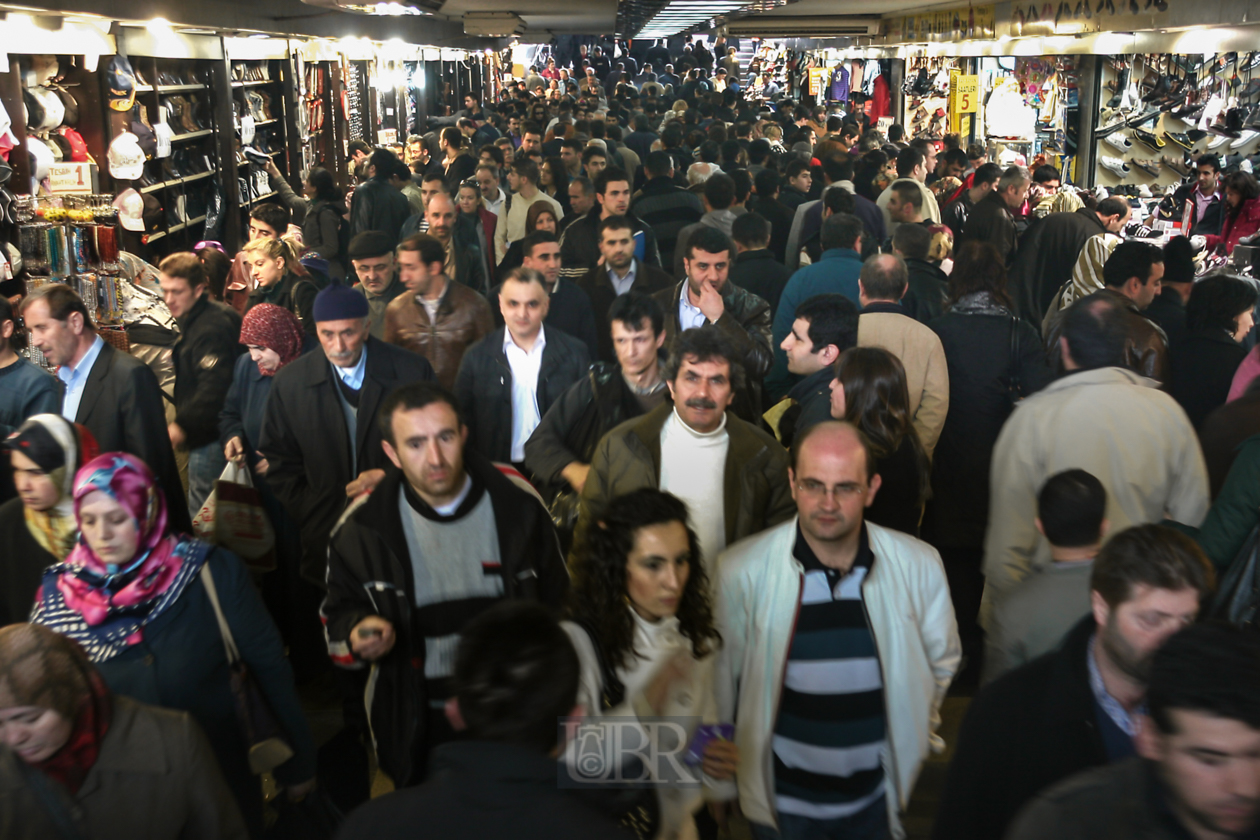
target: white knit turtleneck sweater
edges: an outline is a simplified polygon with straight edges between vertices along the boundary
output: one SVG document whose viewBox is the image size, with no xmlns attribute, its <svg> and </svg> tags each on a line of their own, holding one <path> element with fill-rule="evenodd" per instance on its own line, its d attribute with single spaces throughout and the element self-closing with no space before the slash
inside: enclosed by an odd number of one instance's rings
<svg viewBox="0 0 1260 840">
<path fill-rule="evenodd" d="M 729 442 L 725 414 L 720 426 L 711 433 L 699 433 L 684 422 L 675 409 L 664 425 L 661 435 L 661 464 L 660 489 L 675 495 L 686 503 L 700 546 L 703 561 L 710 573 L 718 554 L 727 546 L 724 509 L 724 474 Z"/>
</svg>

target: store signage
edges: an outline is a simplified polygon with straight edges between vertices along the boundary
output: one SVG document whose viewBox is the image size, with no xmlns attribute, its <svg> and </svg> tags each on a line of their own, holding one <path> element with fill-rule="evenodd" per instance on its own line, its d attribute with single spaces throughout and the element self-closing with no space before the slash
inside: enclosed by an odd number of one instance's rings
<svg viewBox="0 0 1260 840">
<path fill-rule="evenodd" d="M 98 185 L 97 168 L 95 164 L 90 162 L 70 162 L 66 163 L 54 163 L 50 165 L 49 188 L 51 193 L 58 194 L 73 194 L 77 193 L 90 194 L 99 192 Z"/>
<path fill-rule="evenodd" d="M 890 42 L 905 41 L 909 42 L 975 39 L 987 39 L 995 37 L 995 18 L 993 5 L 954 8 L 907 16 L 886 22 L 884 33 Z"/>
<path fill-rule="evenodd" d="M 398 134 L 397 129 L 378 129 L 378 142 L 384 146 L 392 146 L 397 144 L 397 136 Z"/>
<path fill-rule="evenodd" d="M 809 94 L 817 99 L 822 93 L 827 81 L 828 72 L 827 68 L 821 67 L 810 67 L 808 73 L 808 90 Z"/>
<path fill-rule="evenodd" d="M 961 114 L 978 112 L 979 88 L 979 77 L 975 75 L 960 75 L 953 78 L 954 108 L 955 112 Z"/>
</svg>

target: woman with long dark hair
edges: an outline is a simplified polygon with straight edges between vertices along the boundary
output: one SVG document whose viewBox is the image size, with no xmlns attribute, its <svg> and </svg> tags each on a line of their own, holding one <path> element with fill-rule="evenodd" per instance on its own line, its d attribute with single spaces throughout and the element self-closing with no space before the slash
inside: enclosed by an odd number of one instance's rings
<svg viewBox="0 0 1260 840">
<path fill-rule="evenodd" d="M 1228 174 L 1223 181 L 1226 209 L 1220 235 L 1209 235 L 1204 238 L 1208 249 L 1222 248 L 1223 254 L 1230 254 L 1241 239 L 1253 237 L 1260 229 L 1260 184 L 1251 173 L 1239 171 Z"/>
<path fill-rule="evenodd" d="M 569 190 L 569 178 L 567 170 L 561 158 L 557 157 L 550 157 L 544 159 L 540 167 L 540 178 L 539 189 L 556 200 L 560 204 L 565 216 L 571 213 Z"/>
<path fill-rule="evenodd" d="M 346 277 L 346 257 L 341 248 L 340 231 L 342 225 L 347 224 L 344 194 L 336 184 L 332 172 L 322 167 L 314 167 L 309 170 L 302 186 L 302 197 L 296 196 L 273 162 L 267 168 L 273 183 L 281 195 L 283 203 L 295 211 L 294 219 L 302 218 L 302 246 L 306 252 L 316 253 L 330 264 L 329 275 L 337 281 Z"/>
<path fill-rule="evenodd" d="M 583 664 L 578 699 L 588 719 L 623 718 L 632 722 L 645 704 L 654 715 L 679 715 L 716 723 L 716 704 L 712 692 L 713 654 L 721 641 L 714 624 L 709 584 L 685 504 L 672 494 L 645 488 L 614 499 L 575 549 L 574 581 L 565 626 Z M 690 824 L 701 803 L 699 788 L 659 787 L 660 837 L 674 837 Z M 705 774 L 715 780 L 732 778 L 738 754 L 732 741 L 709 741 L 702 765 Z"/>
<path fill-rule="evenodd" d="M 1181 343 L 1170 348 L 1167 390 L 1185 410 L 1197 430 L 1211 411 L 1226 402 L 1234 375 L 1248 351 L 1241 343 L 1254 327 L 1253 311 L 1257 301 L 1257 291 L 1249 281 L 1227 275 L 1211 275 L 1197 282 L 1186 306 L 1187 333 Z"/>
<path fill-rule="evenodd" d="M 1006 270 L 997 249 L 991 243 L 974 241 L 961 246 L 948 281 L 946 311 L 928 324 L 941 340 L 949 373 L 950 409 L 932 458 L 932 495 L 924 520 L 924 537 L 940 551 L 947 572 L 965 654 L 977 664 L 983 646 L 976 620 L 983 584 L 981 564 L 989 507 L 989 476 L 993 450 L 1000 430 L 1018 400 L 1040 390 L 1052 379 L 1038 332 L 1027 322 L 1016 317 L 1006 287 Z"/>
<path fill-rule="evenodd" d="M 835 365 L 836 376 L 831 385 L 832 417 L 853 423 L 866 435 L 871 444 L 881 485 L 865 516 L 870 521 L 917 537 L 928 488 L 928 457 L 913 426 L 905 370 L 899 358 L 879 347 L 854 347 L 841 354 Z"/>
</svg>

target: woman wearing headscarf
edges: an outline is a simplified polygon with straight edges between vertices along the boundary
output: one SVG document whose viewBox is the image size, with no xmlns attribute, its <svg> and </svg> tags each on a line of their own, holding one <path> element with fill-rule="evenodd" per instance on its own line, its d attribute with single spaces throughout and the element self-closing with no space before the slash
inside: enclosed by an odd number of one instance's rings
<svg viewBox="0 0 1260 840">
<path fill-rule="evenodd" d="M 239 811 L 219 771 L 206 738 L 189 714 L 145 705 L 125 696 L 114 696 L 77 643 L 40 625 L 18 624 L 0 628 L 0 747 L 0 789 L 0 836 L 10 840 L 82 836 L 100 840 L 244 840 L 249 837 Z M 72 831 L 58 826 L 59 818 L 73 825 Z"/>
<path fill-rule="evenodd" d="M 303 796 L 314 787 L 315 749 L 300 707 L 280 637 L 252 585 L 242 561 L 230 552 L 169 529 L 164 498 L 146 464 L 128 453 L 106 453 L 85 464 L 76 475 L 72 499 L 81 537 L 66 560 L 46 570 L 31 619 L 79 643 L 111 689 L 141 702 L 189 712 L 210 739 L 218 764 L 253 837 L 262 836 L 262 792 L 259 779 L 252 775 L 247 757 L 249 747 L 241 730 L 229 681 L 231 674 L 216 613 L 207 594 L 207 579 L 212 580 L 224 617 L 244 661 L 278 721 L 295 755 L 274 770 L 276 781 L 294 797 Z"/>
<path fill-rule="evenodd" d="M 261 304 L 249 310 L 242 321 L 240 341 L 250 352 L 237 358 L 232 382 L 219 417 L 220 438 L 226 459 L 249 467 L 276 536 L 276 571 L 263 576 L 260 585 L 264 601 L 290 651 L 291 661 L 301 683 L 310 675 L 330 667 L 317 614 L 320 597 L 312 585 L 301 580 L 298 570 L 301 556 L 300 529 L 271 490 L 266 479 L 268 464 L 258 451 L 265 406 L 276 374 L 302 354 L 305 340 L 300 322 L 288 309 L 270 304 Z"/>
<path fill-rule="evenodd" d="M 39 414 L 30 418 L 4 441 L 19 496 L 0 506 L 0 577 L 3 582 L 0 592 L 0 626 L 27 621 L 45 568 L 64 560 L 74 546 L 78 535 L 72 501 L 72 484 L 77 467 L 98 453 L 96 441 L 85 427 L 73 424 L 57 414 Z"/>
</svg>

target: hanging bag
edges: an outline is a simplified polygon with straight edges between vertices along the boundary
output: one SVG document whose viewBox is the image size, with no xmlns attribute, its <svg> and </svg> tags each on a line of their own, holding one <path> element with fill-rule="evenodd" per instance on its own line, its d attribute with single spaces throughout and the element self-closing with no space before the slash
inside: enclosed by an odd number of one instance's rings
<svg viewBox="0 0 1260 840">
<path fill-rule="evenodd" d="M 1258 526 L 1253 528 L 1242 548 L 1221 579 L 1208 613 L 1210 618 L 1227 622 L 1235 626 L 1256 629 L 1257 613 L 1260 607 L 1260 530 Z"/>
<path fill-rule="evenodd" d="M 248 759 L 251 771 L 256 775 L 271 771 L 288 761 L 295 753 L 285 739 L 284 732 L 261 689 L 240 654 L 221 608 L 213 578 L 208 563 L 202 566 L 200 575 L 218 623 L 230 671 L 230 687 L 234 698 L 237 716 L 248 748 Z"/>
<path fill-rule="evenodd" d="M 241 557 L 251 572 L 267 572 L 276 569 L 275 533 L 259 493 L 253 486 L 249 468 L 229 461 L 193 522 L 194 534 L 206 541 L 223 547 Z"/>
</svg>

